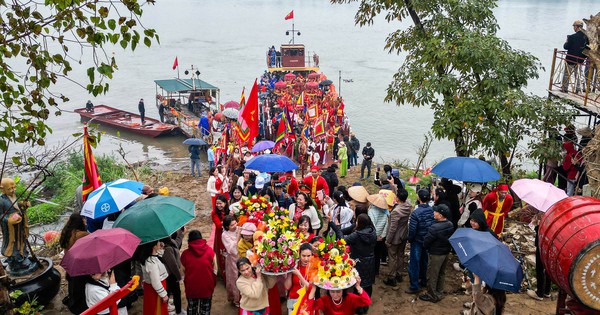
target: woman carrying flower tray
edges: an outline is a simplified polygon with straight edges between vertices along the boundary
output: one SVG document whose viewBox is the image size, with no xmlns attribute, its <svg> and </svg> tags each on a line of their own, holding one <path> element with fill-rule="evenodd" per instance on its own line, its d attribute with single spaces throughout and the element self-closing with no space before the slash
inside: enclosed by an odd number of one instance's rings
<svg viewBox="0 0 600 315">
<path fill-rule="evenodd" d="M 316 287 L 314 285 L 309 294 L 307 303 L 309 309 L 316 313 L 321 310 L 324 315 L 340 315 L 355 314 L 357 309 L 371 305 L 371 299 L 369 296 L 360 285 L 361 281 L 360 276 L 356 275 L 356 282 L 354 286 L 357 294 L 349 293 L 345 290 L 336 289 L 328 290 L 328 294 L 315 300 Z"/>
<path fill-rule="evenodd" d="M 298 266 L 291 273 L 287 274 L 285 282 L 285 289 L 288 290 L 288 298 L 287 302 L 288 314 L 292 313 L 295 304 L 299 297 L 298 291 L 303 287 L 309 287 L 309 274 L 310 268 L 309 264 L 313 254 L 312 245 L 308 243 L 303 243 L 300 247 L 300 258 Z M 307 305 L 302 305 L 301 310 L 307 310 Z"/>
<path fill-rule="evenodd" d="M 240 275 L 236 282 L 237 288 L 239 289 L 241 297 L 240 302 L 240 315 L 270 315 L 269 301 L 267 291 L 276 284 L 276 277 L 264 275 L 261 274 L 261 270 L 259 266 L 253 268 L 248 258 L 240 258 L 237 262 L 237 267 Z"/>
</svg>

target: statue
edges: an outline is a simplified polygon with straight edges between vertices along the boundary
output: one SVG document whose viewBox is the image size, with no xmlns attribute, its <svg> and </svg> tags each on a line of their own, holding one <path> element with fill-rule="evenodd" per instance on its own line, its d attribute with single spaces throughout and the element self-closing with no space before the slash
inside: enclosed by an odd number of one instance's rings
<svg viewBox="0 0 600 315">
<path fill-rule="evenodd" d="M 2 192 L 0 199 L 0 223 L 3 239 L 1 251 L 2 255 L 6 257 L 5 261 L 9 267 L 8 271 L 11 276 L 21 276 L 26 275 L 34 271 L 37 267 L 35 263 L 29 259 L 29 254 L 27 250 L 26 240 L 29 234 L 28 220 L 26 214 L 26 210 L 30 205 L 28 201 L 24 201 L 16 202 L 16 194 L 15 196 L 16 186 L 14 180 L 7 178 L 2 178 L 0 185 Z"/>
</svg>

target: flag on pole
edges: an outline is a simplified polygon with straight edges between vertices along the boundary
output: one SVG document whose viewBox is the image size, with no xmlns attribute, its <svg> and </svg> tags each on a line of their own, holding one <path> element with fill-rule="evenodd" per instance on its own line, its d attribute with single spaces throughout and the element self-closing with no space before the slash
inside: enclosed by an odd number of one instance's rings
<svg viewBox="0 0 600 315">
<path fill-rule="evenodd" d="M 286 118 L 285 115 L 281 115 L 281 118 L 278 127 L 276 137 L 276 142 L 275 147 L 279 147 L 284 140 L 287 132 L 286 129 L 286 121 L 285 123 Z"/>
<path fill-rule="evenodd" d="M 84 172 L 82 182 L 83 182 L 82 191 L 82 201 L 85 202 L 89 193 L 90 193 L 102 185 L 101 179 L 99 174 L 97 165 L 95 159 L 93 155 L 86 123 L 84 126 L 83 144 L 84 154 Z"/>
<path fill-rule="evenodd" d="M 315 123 L 313 127 L 314 131 L 314 138 L 317 139 L 325 135 L 325 126 L 323 120 L 323 118 L 322 117 L 316 120 L 315 119 Z"/>
<path fill-rule="evenodd" d="M 242 142 L 244 142 L 248 140 L 250 135 L 249 129 L 247 123 L 242 119 L 241 114 L 246 103 L 245 98 L 245 88 L 243 88 L 242 94 L 241 96 L 240 105 L 238 109 L 238 119 L 236 122 L 238 137 L 241 141 Z"/>
<path fill-rule="evenodd" d="M 257 82 L 256 78 L 252 88 L 247 102 L 242 111 L 241 116 L 243 118 L 249 129 L 249 138 L 252 139 L 259 135 L 259 114 L 258 93 L 258 89 Z"/>
<path fill-rule="evenodd" d="M 291 11 L 285 16 L 285 20 L 293 19 L 294 17 L 294 12 L 293 10 Z"/>
<path fill-rule="evenodd" d="M 284 111 L 283 116 L 285 117 L 286 129 L 286 133 L 289 134 L 293 135 L 294 133 L 293 125 L 293 121 L 290 117 L 289 112 L 287 109 L 287 105 L 284 109 Z"/>
<path fill-rule="evenodd" d="M 173 64 L 172 69 L 175 70 L 178 66 L 178 58 L 176 55 L 176 57 Z"/>
</svg>

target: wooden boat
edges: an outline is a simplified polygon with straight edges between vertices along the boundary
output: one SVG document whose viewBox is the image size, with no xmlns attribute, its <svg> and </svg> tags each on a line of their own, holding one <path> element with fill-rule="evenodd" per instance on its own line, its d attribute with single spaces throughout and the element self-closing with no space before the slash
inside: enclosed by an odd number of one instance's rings
<svg viewBox="0 0 600 315">
<path fill-rule="evenodd" d="M 80 115 L 82 121 L 89 121 L 93 119 L 94 122 L 138 134 L 151 137 L 178 135 L 182 134 L 181 128 L 175 125 L 161 123 L 159 120 L 151 118 L 145 117 L 145 124 L 142 125 L 140 115 L 118 109 L 105 105 L 96 105 L 93 112 L 89 112 L 84 108 L 74 110 Z"/>
</svg>

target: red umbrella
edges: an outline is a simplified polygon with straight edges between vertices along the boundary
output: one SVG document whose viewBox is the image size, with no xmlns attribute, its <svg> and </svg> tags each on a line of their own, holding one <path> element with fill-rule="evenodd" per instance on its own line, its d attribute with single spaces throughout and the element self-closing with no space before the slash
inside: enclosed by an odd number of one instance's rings
<svg viewBox="0 0 600 315">
<path fill-rule="evenodd" d="M 215 114 L 214 117 L 215 119 L 220 121 L 222 117 L 223 114 L 220 112 L 219 112 Z"/>
<path fill-rule="evenodd" d="M 142 240 L 132 233 L 122 228 L 114 228 L 110 229 L 98 230 L 76 241 L 74 245 L 68 250 L 60 264 L 70 276 L 88 275 L 104 272 L 131 257 Z"/>
<path fill-rule="evenodd" d="M 233 101 L 229 101 L 224 104 L 224 108 L 230 108 L 239 109 L 240 104 L 237 102 Z"/>
</svg>

